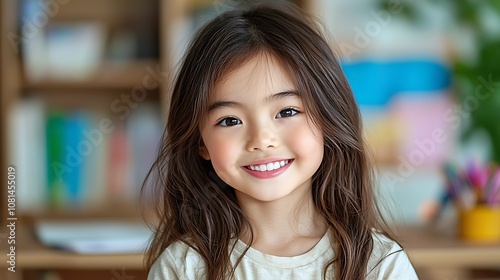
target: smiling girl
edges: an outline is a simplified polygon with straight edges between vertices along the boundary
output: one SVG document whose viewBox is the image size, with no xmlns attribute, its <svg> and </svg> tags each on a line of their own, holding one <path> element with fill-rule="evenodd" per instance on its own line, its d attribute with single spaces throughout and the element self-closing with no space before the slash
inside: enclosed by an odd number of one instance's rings
<svg viewBox="0 0 500 280">
<path fill-rule="evenodd" d="M 250 9 L 225 12 L 204 26 L 191 43 L 173 90 L 168 121 L 159 156 L 148 177 L 153 186 L 158 219 L 154 238 L 147 253 L 148 279 L 377 279 L 418 279 L 405 253 L 389 232 L 374 200 L 371 172 L 363 142 L 360 114 L 349 85 L 336 58 L 316 27 L 300 13 L 266 6 L 257 6 Z"/>
</svg>

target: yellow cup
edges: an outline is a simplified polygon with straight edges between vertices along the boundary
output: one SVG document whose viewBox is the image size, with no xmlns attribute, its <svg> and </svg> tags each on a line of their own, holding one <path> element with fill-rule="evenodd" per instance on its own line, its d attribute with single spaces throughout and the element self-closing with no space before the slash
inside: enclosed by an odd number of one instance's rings
<svg viewBox="0 0 500 280">
<path fill-rule="evenodd" d="M 476 205 L 473 209 L 467 210 L 461 210 L 459 214 L 459 231 L 460 237 L 464 240 L 470 241 L 489 242 L 500 241 L 500 207 L 493 207 L 485 205 Z"/>
</svg>

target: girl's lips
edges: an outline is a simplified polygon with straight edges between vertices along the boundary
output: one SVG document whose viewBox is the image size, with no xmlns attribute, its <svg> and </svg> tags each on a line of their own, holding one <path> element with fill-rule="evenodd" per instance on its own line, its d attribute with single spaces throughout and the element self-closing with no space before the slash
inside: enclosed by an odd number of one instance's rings
<svg viewBox="0 0 500 280">
<path fill-rule="evenodd" d="M 257 178 L 263 179 L 276 177 L 288 169 L 288 167 L 292 164 L 293 160 L 294 159 L 289 159 L 288 160 L 284 160 L 268 161 L 267 165 L 266 163 L 244 166 L 243 168 L 246 172 L 253 176 Z M 268 164 L 272 165 L 272 170 L 260 171 L 263 169 L 267 169 Z M 278 168 L 276 168 L 276 164 L 280 164 Z"/>
</svg>

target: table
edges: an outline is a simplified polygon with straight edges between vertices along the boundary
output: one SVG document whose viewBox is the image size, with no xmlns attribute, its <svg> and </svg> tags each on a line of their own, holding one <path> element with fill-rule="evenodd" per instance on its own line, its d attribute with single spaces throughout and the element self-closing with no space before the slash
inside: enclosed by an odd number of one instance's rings
<svg viewBox="0 0 500 280">
<path fill-rule="evenodd" d="M 468 279 L 470 269 L 499 269 L 500 273 L 500 241 L 487 243 L 471 242 L 461 240 L 457 236 L 454 225 L 450 225 L 442 227 L 426 227 L 422 226 L 404 227 L 400 227 L 395 229 L 398 238 L 420 276 L 424 278 L 421 273 L 426 276 L 425 279 Z"/>
</svg>

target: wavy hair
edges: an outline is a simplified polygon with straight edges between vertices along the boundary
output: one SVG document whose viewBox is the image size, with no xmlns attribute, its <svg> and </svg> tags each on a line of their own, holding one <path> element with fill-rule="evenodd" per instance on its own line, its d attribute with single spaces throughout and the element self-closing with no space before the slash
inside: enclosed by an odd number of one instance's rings
<svg viewBox="0 0 500 280">
<path fill-rule="evenodd" d="M 218 82 L 229 73 L 256 55 L 264 52 L 271 55 L 284 65 L 302 96 L 307 113 L 322 132 L 324 140 L 324 159 L 312 179 L 312 193 L 315 206 L 325 219 L 337 243 L 331 245 L 336 252 L 335 257 L 324 268 L 322 277 L 327 278 L 327 270 L 333 266 L 336 273 L 335 279 L 365 279 L 367 272 L 367 267 L 373 246 L 372 232 L 377 230 L 394 239 L 382 217 L 374 198 L 372 173 L 362 135 L 362 124 L 359 109 L 338 60 L 316 24 L 302 13 L 288 5 L 286 9 L 264 5 L 224 12 L 200 29 L 191 43 L 175 81 L 172 93 L 168 120 L 157 159 L 153 165 L 143 186 L 143 193 L 150 192 L 149 207 L 152 203 L 156 219 L 154 237 L 147 251 L 146 264 L 148 270 L 163 251 L 174 242 L 183 241 L 196 250 L 205 262 L 207 280 L 231 279 L 242 256 L 234 266 L 230 261 L 231 239 L 238 238 L 244 226 L 250 225 L 238 203 L 232 187 L 223 187 L 209 161 L 205 161 L 198 152 L 202 143 L 199 126 L 207 114 L 208 99 Z"/>
</svg>

